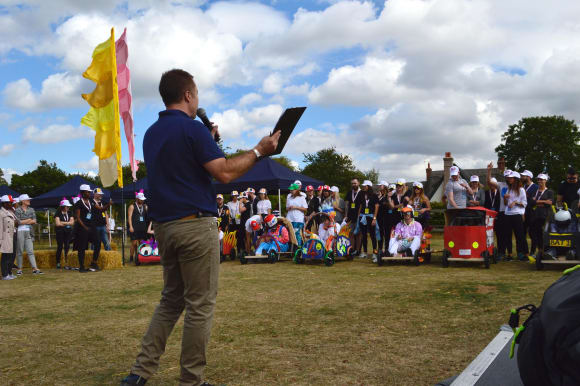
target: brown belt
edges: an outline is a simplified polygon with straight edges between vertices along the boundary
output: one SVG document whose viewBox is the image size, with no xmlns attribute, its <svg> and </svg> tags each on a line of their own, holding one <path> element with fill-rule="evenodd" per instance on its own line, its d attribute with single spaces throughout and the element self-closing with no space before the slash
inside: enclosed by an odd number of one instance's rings
<svg viewBox="0 0 580 386">
<path fill-rule="evenodd" d="M 197 214 L 192 214 L 192 215 L 185 217 L 184 217 L 179 220 L 184 220 L 195 219 L 199 217 Z"/>
</svg>

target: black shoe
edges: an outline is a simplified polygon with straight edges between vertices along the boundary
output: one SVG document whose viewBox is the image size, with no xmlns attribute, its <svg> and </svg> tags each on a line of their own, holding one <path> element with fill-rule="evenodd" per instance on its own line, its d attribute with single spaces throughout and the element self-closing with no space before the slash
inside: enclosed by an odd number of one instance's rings
<svg viewBox="0 0 580 386">
<path fill-rule="evenodd" d="M 81 273 L 85 273 L 89 272 L 88 270 L 83 267 L 82 267 L 78 269 L 78 272 Z"/>
<path fill-rule="evenodd" d="M 147 381 L 148 380 L 138 375 L 131 373 L 125 378 L 121 381 L 121 386 L 138 385 L 145 385 Z"/>
<path fill-rule="evenodd" d="M 508 261 L 508 262 L 513 260 L 512 256 L 510 255 L 506 256 L 504 259 L 504 261 Z"/>
<path fill-rule="evenodd" d="M 98 271 L 100 270 L 97 264 L 93 262 L 94 263 L 91 263 L 89 270 L 92 272 Z"/>
</svg>

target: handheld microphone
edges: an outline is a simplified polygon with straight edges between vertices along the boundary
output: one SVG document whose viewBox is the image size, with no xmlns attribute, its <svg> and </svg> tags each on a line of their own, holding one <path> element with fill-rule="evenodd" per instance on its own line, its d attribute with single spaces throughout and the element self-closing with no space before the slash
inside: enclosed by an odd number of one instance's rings
<svg viewBox="0 0 580 386">
<path fill-rule="evenodd" d="M 196 115 L 200 118 L 203 123 L 210 131 L 210 133 L 213 129 L 212 123 L 209 120 L 204 109 L 202 108 L 198 108 L 197 111 Z M 214 137 L 214 139 L 216 142 L 220 141 L 220 135 L 216 133 Z"/>
</svg>

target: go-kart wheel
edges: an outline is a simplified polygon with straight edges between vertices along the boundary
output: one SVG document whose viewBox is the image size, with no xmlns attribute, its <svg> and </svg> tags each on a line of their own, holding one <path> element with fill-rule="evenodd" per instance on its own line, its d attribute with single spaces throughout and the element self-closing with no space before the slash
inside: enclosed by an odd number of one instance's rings
<svg viewBox="0 0 580 386">
<path fill-rule="evenodd" d="M 246 259 L 247 254 L 244 252 L 243 251 L 240 255 L 239 259 L 241 264 L 243 264 L 243 265 L 248 263 L 248 259 Z"/>
<path fill-rule="evenodd" d="M 492 261 L 493 264 L 497 264 L 498 251 L 496 246 L 495 248 L 494 246 L 493 250 Z"/>
<path fill-rule="evenodd" d="M 417 249 L 413 255 L 413 262 L 415 266 L 419 266 L 420 262 L 419 255 L 420 255 L 420 251 L 418 250 Z"/>
<path fill-rule="evenodd" d="M 141 265 L 141 263 L 139 259 L 139 254 L 136 254 L 134 260 L 135 266 L 137 266 Z"/>
<path fill-rule="evenodd" d="M 302 249 L 298 249 L 295 253 L 293 260 L 296 264 L 301 264 L 305 261 L 304 260 L 302 256 Z"/>
<path fill-rule="evenodd" d="M 482 256 L 484 260 L 484 265 L 486 269 L 489 269 L 490 267 L 490 263 L 491 259 L 488 251 L 487 250 L 482 253 Z"/>
<path fill-rule="evenodd" d="M 544 267 L 544 265 L 542 261 L 543 257 L 543 252 L 539 250 L 536 256 L 536 263 L 535 261 L 536 269 L 538 270 L 542 270 Z"/>
<path fill-rule="evenodd" d="M 448 259 L 450 255 L 450 252 L 444 249 L 441 262 L 443 268 L 448 268 L 449 266 L 449 261 Z"/>
<path fill-rule="evenodd" d="M 327 252 L 324 258 L 324 264 L 327 266 L 332 266 L 334 263 L 334 259 L 330 250 L 329 252 Z"/>
<path fill-rule="evenodd" d="M 273 264 L 277 261 L 278 261 L 278 254 L 276 251 L 272 250 L 268 252 L 268 256 L 267 259 L 268 263 Z"/>
</svg>

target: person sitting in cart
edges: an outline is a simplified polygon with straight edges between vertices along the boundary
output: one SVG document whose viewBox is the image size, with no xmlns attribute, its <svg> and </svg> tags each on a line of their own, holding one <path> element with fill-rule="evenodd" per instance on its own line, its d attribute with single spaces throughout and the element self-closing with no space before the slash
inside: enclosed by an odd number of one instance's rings
<svg viewBox="0 0 580 386">
<path fill-rule="evenodd" d="M 270 250 L 274 250 L 278 252 L 285 252 L 289 251 L 289 242 L 290 240 L 288 230 L 285 226 L 279 223 L 277 217 L 271 214 L 264 219 L 267 229 L 266 233 L 263 237 L 263 240 L 256 250 L 256 255 L 266 255 Z"/>
<path fill-rule="evenodd" d="M 556 211 L 555 205 L 551 207 L 555 212 L 549 224 L 549 233 L 565 234 L 577 232 L 578 225 L 574 215 L 573 217 L 571 211 L 566 208 L 563 208 Z M 570 248 L 566 247 L 557 247 L 551 246 L 545 253 L 546 257 L 554 260 L 557 256 L 565 254 Z"/>
<path fill-rule="evenodd" d="M 413 215 L 413 209 L 410 205 L 402 208 L 403 220 L 396 225 L 389 243 L 389 253 L 393 256 L 398 257 L 409 248 L 412 254 L 421 247 L 421 239 L 423 231 L 420 223 L 414 220 Z"/>
<path fill-rule="evenodd" d="M 334 221 L 335 216 L 335 212 L 331 212 L 324 220 L 320 225 L 318 229 L 318 235 L 320 239 L 326 247 L 328 241 L 331 237 L 336 238 L 340 232 L 341 226 Z"/>
</svg>

